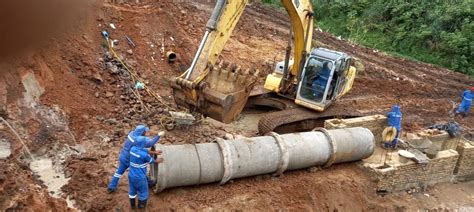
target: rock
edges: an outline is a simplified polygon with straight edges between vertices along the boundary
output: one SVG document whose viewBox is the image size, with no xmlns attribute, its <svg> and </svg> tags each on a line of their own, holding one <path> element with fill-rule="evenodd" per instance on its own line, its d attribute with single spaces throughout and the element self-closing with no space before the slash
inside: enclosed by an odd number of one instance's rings
<svg viewBox="0 0 474 212">
<path fill-rule="evenodd" d="M 412 133 L 408 133 L 406 134 L 407 140 L 411 140 L 420 139 L 422 138 L 420 137 L 416 134 Z"/>
<path fill-rule="evenodd" d="M 132 120 L 126 117 L 124 117 L 122 121 L 122 122 L 126 123 L 130 123 L 131 121 Z"/>
<path fill-rule="evenodd" d="M 115 118 L 109 118 L 111 119 L 104 120 L 104 123 L 111 125 L 115 125 L 119 123 L 118 122 Z"/>
<path fill-rule="evenodd" d="M 100 95 L 100 94 L 98 91 L 94 93 L 94 95 L 97 99 Z"/>
<path fill-rule="evenodd" d="M 234 138 L 234 136 L 232 134 L 226 133 L 224 137 L 224 139 L 229 140 L 233 140 Z"/>
<path fill-rule="evenodd" d="M 69 147 L 74 150 L 80 154 L 86 153 L 86 148 L 83 146 L 79 144 L 76 145 L 72 147 Z"/>
<path fill-rule="evenodd" d="M 310 173 L 314 173 L 319 171 L 322 170 L 321 167 L 312 167 L 308 168 L 308 170 Z"/>
<path fill-rule="evenodd" d="M 83 117 L 82 118 L 87 120 L 90 119 L 90 116 L 86 114 L 85 114 L 81 116 Z"/>
<path fill-rule="evenodd" d="M 108 61 L 114 60 L 113 59 L 113 57 L 111 53 L 107 51 L 104 55 L 105 56 L 105 60 Z"/>
<path fill-rule="evenodd" d="M 106 92 L 106 97 L 111 97 L 115 95 L 111 92 Z"/>
<path fill-rule="evenodd" d="M 1 139 L 0 142 L 0 159 L 3 159 L 1 160 L 8 158 L 11 154 L 11 145 L 7 140 L 3 139 Z"/>
<path fill-rule="evenodd" d="M 113 66 L 115 65 L 111 62 L 106 62 L 105 65 L 106 68 L 109 69 Z M 106 59 L 107 61 L 112 60 L 108 58 L 108 56 L 106 56 Z"/>
<path fill-rule="evenodd" d="M 102 77 L 101 76 L 98 72 L 97 72 L 93 74 L 92 77 L 95 81 L 97 83 L 102 83 L 103 81 Z"/>
<path fill-rule="evenodd" d="M 134 50 L 130 49 L 126 51 L 128 52 L 127 53 L 131 55 L 133 55 L 133 51 Z"/>
<path fill-rule="evenodd" d="M 116 74 L 120 73 L 120 70 L 117 65 L 113 64 L 110 62 L 106 63 L 107 65 L 107 66 L 111 72 L 111 73 Z"/>
<path fill-rule="evenodd" d="M 103 121 L 104 119 L 104 117 L 100 116 L 96 116 L 96 119 L 99 121 Z"/>
<path fill-rule="evenodd" d="M 101 158 L 106 158 L 108 156 L 108 152 L 101 152 L 100 155 Z"/>
</svg>

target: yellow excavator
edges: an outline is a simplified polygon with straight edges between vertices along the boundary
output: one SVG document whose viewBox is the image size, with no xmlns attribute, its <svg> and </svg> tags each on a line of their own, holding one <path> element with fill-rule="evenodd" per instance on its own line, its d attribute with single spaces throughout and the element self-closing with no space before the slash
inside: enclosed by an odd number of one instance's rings
<svg viewBox="0 0 474 212">
<path fill-rule="evenodd" d="M 351 89 L 356 75 L 356 69 L 351 64 L 351 57 L 345 53 L 322 48 L 312 48 L 313 23 L 314 17 L 311 0 L 281 0 L 291 22 L 290 37 L 286 51 L 284 61 L 277 63 L 274 71 L 266 77 L 263 88 L 254 89 L 255 85 L 258 80 L 258 71 L 254 69 L 244 70 L 239 66 L 217 61 L 219 56 L 248 3 L 248 0 L 217 0 L 216 5 L 207 24 L 205 33 L 190 67 L 182 75 L 171 80 L 175 102 L 180 105 L 224 123 L 229 123 L 233 121 L 239 116 L 246 105 L 260 105 L 273 107 L 281 110 L 264 116 L 259 123 L 259 132 L 263 134 L 282 126 L 295 125 L 300 130 L 310 122 L 318 119 L 339 116 L 339 114 L 328 112 L 327 107 Z"/>
</svg>

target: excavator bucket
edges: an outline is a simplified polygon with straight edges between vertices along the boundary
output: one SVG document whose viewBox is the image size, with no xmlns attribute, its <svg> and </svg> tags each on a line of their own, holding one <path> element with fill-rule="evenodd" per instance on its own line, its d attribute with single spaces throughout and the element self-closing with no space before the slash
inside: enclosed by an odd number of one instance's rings
<svg viewBox="0 0 474 212">
<path fill-rule="evenodd" d="M 210 117 L 221 122 L 229 123 L 235 120 L 242 111 L 248 99 L 250 92 L 257 80 L 258 73 L 255 69 L 243 70 L 238 66 L 225 63 L 221 63 L 217 66 L 207 65 L 207 73 L 202 81 L 197 84 L 177 77 L 172 85 L 174 98 L 176 103 L 193 111 L 199 112 L 206 116 Z"/>
</svg>

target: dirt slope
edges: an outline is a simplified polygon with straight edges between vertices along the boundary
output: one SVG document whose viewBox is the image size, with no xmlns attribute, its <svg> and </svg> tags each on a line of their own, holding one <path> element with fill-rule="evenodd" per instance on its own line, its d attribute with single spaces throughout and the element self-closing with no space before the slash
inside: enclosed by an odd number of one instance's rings
<svg viewBox="0 0 474 212">
<path fill-rule="evenodd" d="M 89 12 L 74 20 L 73 30 L 49 42 L 45 47 L 32 49 L 30 54 L 1 60 L 0 65 L 1 111 L 27 141 L 34 154 L 55 154 L 54 145 L 68 146 L 79 145 L 85 149 L 85 153 L 70 157 L 63 165 L 67 176 L 71 178 L 63 191 L 75 200 L 76 207 L 88 211 L 123 209 L 128 210 L 127 194 L 128 188 L 127 177 L 123 178 L 117 192 L 110 195 L 106 193 L 106 186 L 115 169 L 118 152 L 125 136 L 136 123 L 148 123 L 154 133 L 163 128 L 158 123 L 162 113 L 174 105 L 166 79 L 178 75 L 188 67 L 202 35 L 206 21 L 212 9 L 212 5 L 185 1 L 178 4 L 172 1 L 148 1 L 138 4 L 114 4 L 99 1 L 88 4 L 85 8 Z M 279 178 L 264 176 L 236 180 L 224 186 L 209 185 L 173 189 L 150 197 L 150 209 L 156 210 L 193 209 L 255 209 L 259 210 L 278 209 L 349 211 L 376 210 L 431 209 L 439 207 L 452 208 L 472 202 L 472 190 L 463 190 L 462 186 L 473 186 L 469 184 L 442 186 L 427 189 L 432 199 L 401 193 L 382 196 L 376 194 L 373 182 L 354 164 L 342 164 L 323 171 L 315 169 L 290 172 Z M 385 55 L 374 50 L 343 41 L 327 33 L 316 31 L 315 38 L 321 46 L 344 51 L 361 60 L 365 66 L 365 71 L 359 74 L 353 90 L 334 106 L 376 113 L 385 113 L 393 103 L 400 103 L 406 118 L 404 124 L 407 132 L 446 120 L 450 108 L 449 99 L 457 101 L 463 89 L 474 82 L 466 76 L 438 67 Z M 247 8 L 221 58 L 246 67 L 255 66 L 268 72 L 268 64 L 283 57 L 288 31 L 288 25 L 285 14 L 280 11 L 255 3 Z M 35 188 L 40 183 L 28 169 L 28 162 L 11 157 L 1 163 L 14 168 L 0 176 L 1 193 L 0 208 L 39 210 L 54 208 L 61 211 L 66 209 L 65 200 L 49 198 L 44 187 Z M 49 130 L 43 121 L 37 110 L 18 103 L 25 95 L 25 88 L 20 84 L 26 73 L 33 73 L 45 91 L 38 100 L 38 104 L 50 107 L 56 106 L 66 114 L 69 128 L 76 139 L 57 135 L 57 131 Z M 225 125 L 210 121 L 206 121 L 190 130 L 178 129 L 171 132 L 163 139 L 163 143 L 211 142 L 213 136 L 221 137 L 228 133 L 252 136 L 256 131 L 238 129 L 232 125 Z M 112 72 L 115 62 L 107 52 L 100 34 L 101 30 L 107 30 L 113 39 L 117 39 L 117 52 L 160 97 L 160 102 L 143 91 L 141 100 L 126 91 L 131 85 L 129 76 Z M 12 142 L 13 155 L 22 155 L 23 149 L 12 133 L 2 126 L 0 135 Z M 169 49 L 178 53 L 178 61 L 174 64 L 167 64 L 162 55 Z M 468 128 L 474 128 L 474 117 L 458 121 Z M 441 194 L 446 191 L 458 193 L 460 197 L 453 199 Z M 127 43 L 125 36 L 130 37 L 136 45 L 135 49 Z M 21 193 L 24 184 L 30 185 L 25 192 Z M 22 183 L 13 183 L 15 179 L 21 179 Z"/>
</svg>

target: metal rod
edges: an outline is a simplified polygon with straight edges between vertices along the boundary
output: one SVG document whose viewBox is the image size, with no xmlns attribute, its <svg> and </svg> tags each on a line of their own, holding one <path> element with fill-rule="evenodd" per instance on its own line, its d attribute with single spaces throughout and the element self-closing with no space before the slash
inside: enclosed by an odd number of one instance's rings
<svg viewBox="0 0 474 212">
<path fill-rule="evenodd" d="M 201 55 L 203 48 L 207 40 L 210 33 L 209 29 L 208 31 L 207 29 L 200 44 L 196 54 L 189 69 L 186 72 L 185 80 L 189 80 L 190 77 L 196 65 L 197 61 Z"/>
<path fill-rule="evenodd" d="M 30 158 L 30 159 L 35 160 L 35 157 L 34 159 L 33 155 L 29 149 L 26 144 L 23 140 L 11 125 L 2 117 L 0 117 L 0 121 L 2 121 L 14 134 L 22 144 L 25 150 Z"/>
</svg>

